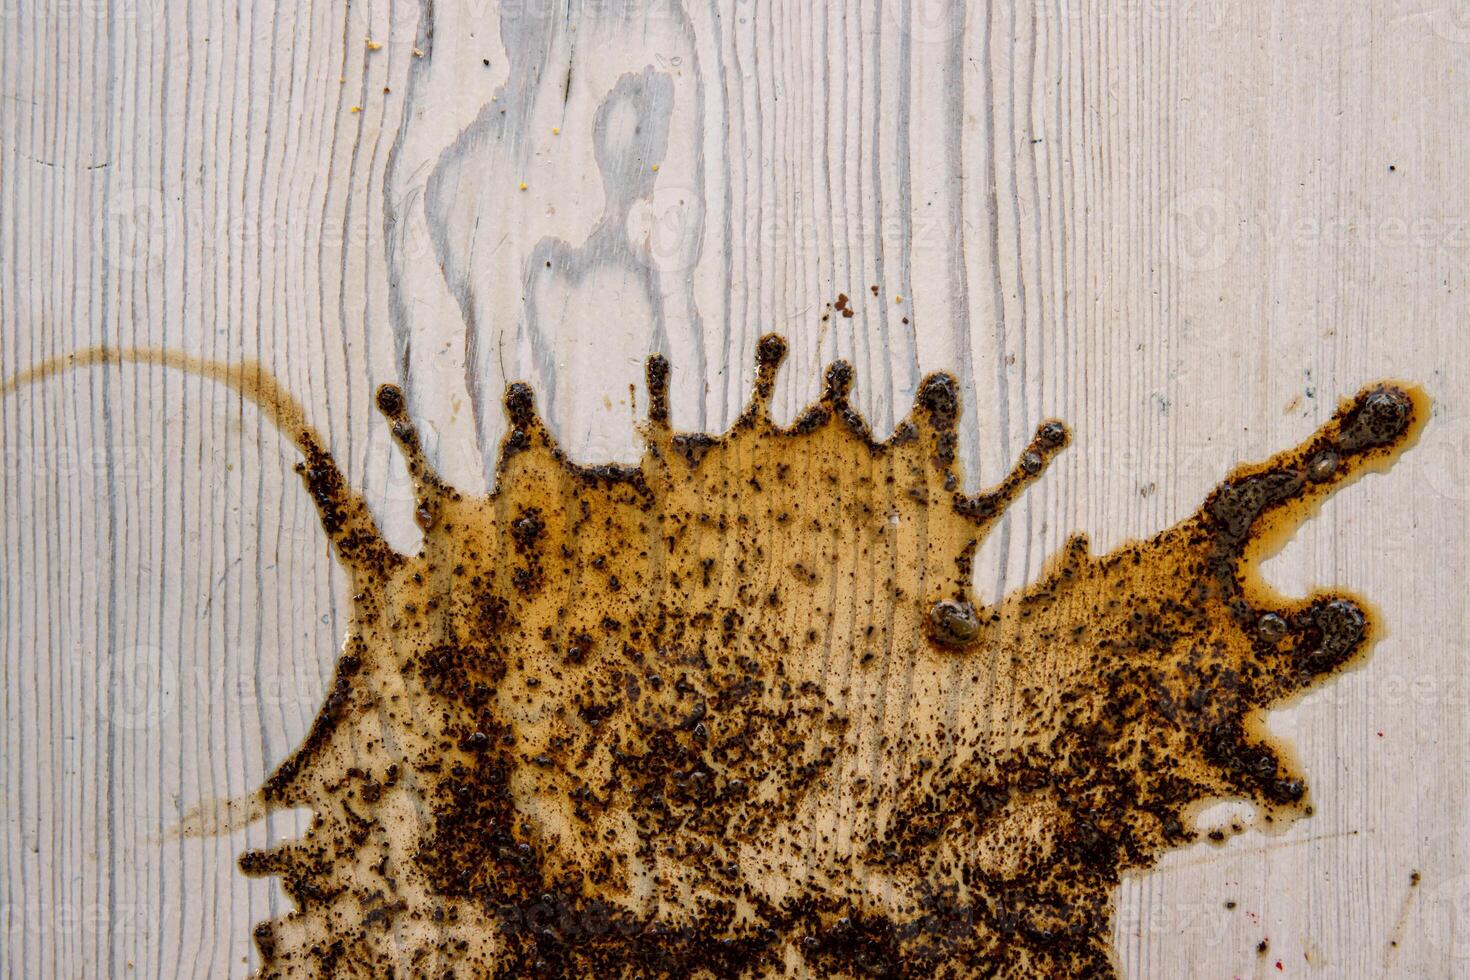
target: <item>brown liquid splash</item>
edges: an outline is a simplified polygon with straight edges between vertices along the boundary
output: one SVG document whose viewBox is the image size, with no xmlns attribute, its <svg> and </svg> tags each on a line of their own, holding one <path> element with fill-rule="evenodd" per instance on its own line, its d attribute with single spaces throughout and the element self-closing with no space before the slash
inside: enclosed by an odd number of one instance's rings
<svg viewBox="0 0 1470 980">
<path fill-rule="evenodd" d="M 443 483 L 424 456 L 398 388 L 377 392 L 415 483 L 424 547 L 414 557 L 393 552 L 294 402 L 255 366 L 236 369 L 152 351 L 92 351 L 82 362 L 141 360 L 172 364 L 226 381 L 259 403 L 305 454 L 300 471 L 352 585 L 352 621 L 329 694 L 307 738 L 246 804 L 246 814 L 308 806 L 316 816 L 303 838 L 240 859 L 247 874 L 279 876 L 297 908 L 255 928 L 264 977 L 1113 976 L 1111 895 L 1122 876 L 1197 838 L 1192 816 L 1218 798 L 1250 800 L 1275 824 L 1310 812 L 1303 776 L 1263 731 L 1262 715 L 1354 660 L 1373 636 L 1363 602 L 1328 592 L 1293 600 L 1273 594 L 1255 570 L 1326 496 L 1365 471 L 1387 468 L 1428 416 L 1423 392 L 1387 382 L 1363 390 L 1301 446 L 1231 474 L 1187 520 L 1099 558 L 1074 536 L 1039 581 L 984 609 L 971 598 L 972 559 L 984 534 L 1068 440 L 1064 425 L 1048 421 L 997 488 L 967 497 L 955 459 L 958 383 L 948 374 L 926 377 L 911 415 L 882 443 L 848 403 L 851 366 L 832 365 L 821 400 L 783 429 L 766 412 L 785 341 L 763 338 L 753 401 L 721 438 L 670 431 L 665 360 L 649 359 L 647 448 L 638 467 L 581 467 L 567 460 L 537 415 L 525 384 L 507 389 L 510 422 L 492 495 L 469 498 Z M 75 361 L 55 361 L 5 385 L 6 391 Z"/>
</svg>

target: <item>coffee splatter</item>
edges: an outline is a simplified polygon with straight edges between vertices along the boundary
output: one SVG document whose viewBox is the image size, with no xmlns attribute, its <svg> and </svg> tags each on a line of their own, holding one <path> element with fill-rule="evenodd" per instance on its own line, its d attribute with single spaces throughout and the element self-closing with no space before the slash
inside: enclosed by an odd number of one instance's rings
<svg viewBox="0 0 1470 980">
<path fill-rule="evenodd" d="M 565 458 L 521 383 L 506 390 L 509 423 L 493 493 L 471 498 L 444 483 L 425 456 L 399 389 L 384 385 L 376 396 L 414 481 L 423 549 L 414 556 L 393 551 L 296 404 L 256 366 L 230 368 L 159 352 L 106 350 L 36 368 L 3 390 L 73 364 L 132 360 L 171 364 L 228 382 L 260 404 L 303 452 L 302 477 L 351 585 L 351 622 L 326 700 L 304 742 L 239 809 L 247 817 L 298 806 L 316 815 L 303 838 L 240 858 L 246 874 L 279 876 L 295 909 L 255 928 L 264 977 L 756 976 L 1114 976 L 1112 894 L 1121 877 L 1198 838 L 1193 816 L 1219 798 L 1248 799 L 1276 826 L 1311 812 L 1304 776 L 1263 727 L 1262 715 L 1355 660 L 1374 634 L 1364 602 L 1326 590 L 1295 600 L 1273 594 L 1256 569 L 1327 495 L 1367 471 L 1387 468 L 1428 416 L 1423 392 L 1388 382 L 1364 389 L 1301 446 L 1229 474 L 1194 515 L 1153 537 L 1096 557 L 1076 535 L 1034 583 L 985 608 L 971 593 L 972 561 L 986 532 L 1069 439 L 1061 422 L 1046 422 L 997 487 L 967 496 L 956 458 L 959 384 L 946 373 L 926 377 L 910 416 L 880 442 L 849 403 L 852 367 L 832 364 L 821 399 L 784 428 L 766 412 L 785 341 L 762 339 L 755 392 L 743 416 L 719 438 L 670 430 L 665 360 L 649 358 L 646 449 L 638 466 L 580 466 Z"/>
</svg>

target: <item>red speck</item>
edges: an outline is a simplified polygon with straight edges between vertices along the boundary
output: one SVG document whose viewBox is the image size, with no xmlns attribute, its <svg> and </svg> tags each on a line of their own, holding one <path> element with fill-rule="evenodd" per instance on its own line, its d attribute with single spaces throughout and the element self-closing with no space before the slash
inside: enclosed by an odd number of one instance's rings
<svg viewBox="0 0 1470 980">
<path fill-rule="evenodd" d="M 1378 737 L 1382 738 L 1383 736 L 1384 738 L 1384 732 L 1381 730 L 1377 732 Z"/>
<path fill-rule="evenodd" d="M 1278 960 L 1275 964 L 1275 968 L 1279 971 L 1281 971 L 1284 969 L 1282 961 Z"/>
</svg>

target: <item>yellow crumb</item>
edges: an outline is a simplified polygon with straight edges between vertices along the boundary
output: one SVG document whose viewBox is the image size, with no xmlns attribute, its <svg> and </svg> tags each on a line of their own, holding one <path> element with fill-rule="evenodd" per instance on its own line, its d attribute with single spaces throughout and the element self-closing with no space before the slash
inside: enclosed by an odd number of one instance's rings
<svg viewBox="0 0 1470 980">
<path fill-rule="evenodd" d="M 382 48 L 381 42 L 377 42 L 369 38 L 366 42 L 367 49 L 371 51 L 376 51 Z"/>
<path fill-rule="evenodd" d="M 654 164 L 653 166 L 652 164 L 652 171 L 656 172 L 660 169 L 658 164 Z"/>
<path fill-rule="evenodd" d="M 528 185 L 524 182 L 519 183 L 519 190 L 523 191 L 527 190 Z"/>
<path fill-rule="evenodd" d="M 559 127 L 552 127 L 552 135 L 559 135 Z"/>
<path fill-rule="evenodd" d="M 895 295 L 895 303 L 900 304 L 904 301 L 904 297 L 901 295 Z"/>
<path fill-rule="evenodd" d="M 416 47 L 412 49 L 412 53 L 414 57 L 424 57 L 424 52 L 420 49 Z"/>
<path fill-rule="evenodd" d="M 362 111 L 362 107 L 358 105 L 351 106 L 349 111 L 354 114 L 360 113 Z"/>
</svg>

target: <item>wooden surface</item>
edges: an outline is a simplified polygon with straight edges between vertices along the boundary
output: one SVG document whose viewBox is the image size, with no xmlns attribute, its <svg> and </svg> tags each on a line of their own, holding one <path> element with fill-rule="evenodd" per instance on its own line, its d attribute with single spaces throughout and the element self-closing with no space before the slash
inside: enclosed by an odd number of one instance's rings
<svg viewBox="0 0 1470 980">
<path fill-rule="evenodd" d="M 997 477 L 1043 416 L 1068 418 L 1076 443 L 981 552 L 976 587 L 988 597 L 1028 579 L 1071 530 L 1089 531 L 1097 551 L 1177 521 L 1232 464 L 1294 443 L 1364 382 L 1389 375 L 1423 383 L 1437 402 L 1423 441 L 1392 471 L 1342 493 L 1269 568 L 1283 590 L 1340 584 L 1376 601 L 1388 632 L 1365 668 L 1271 719 L 1300 749 L 1319 812 L 1287 833 L 1183 850 L 1119 891 L 1118 954 L 1128 977 L 1470 977 L 1470 685 L 1465 551 L 1470 542 L 1470 125 L 1470 19 L 1450 0 L 1385 3 L 1000 3 L 888 0 L 827 6 L 782 0 L 571 0 L 190 4 L 148 0 L 14 0 L 0 8 L 0 375 L 95 342 L 160 345 L 214 358 L 259 357 L 297 391 L 400 547 L 413 542 L 408 486 L 368 399 L 376 382 L 401 379 L 445 474 L 466 490 L 483 488 L 505 380 L 529 379 L 563 443 L 581 460 L 632 459 L 642 356 L 657 349 L 672 357 L 676 425 L 721 429 L 750 385 L 755 338 L 773 328 L 793 341 L 774 404 L 783 418 L 817 393 L 821 365 L 840 355 L 858 366 L 857 401 L 882 430 L 906 409 L 922 371 L 953 368 L 966 384 L 963 455 L 974 486 Z M 159 367 L 90 369 L 4 399 L 0 489 L 0 816 L 0 976 L 240 976 L 250 970 L 250 925 L 283 907 L 280 891 L 235 870 L 238 852 L 292 834 L 302 821 L 281 818 L 220 839 L 172 840 L 165 833 L 191 804 L 250 791 L 307 729 L 341 640 L 344 595 L 283 441 L 238 397 Z M 827 309 L 840 292 L 852 298 L 850 319 Z"/>
</svg>

